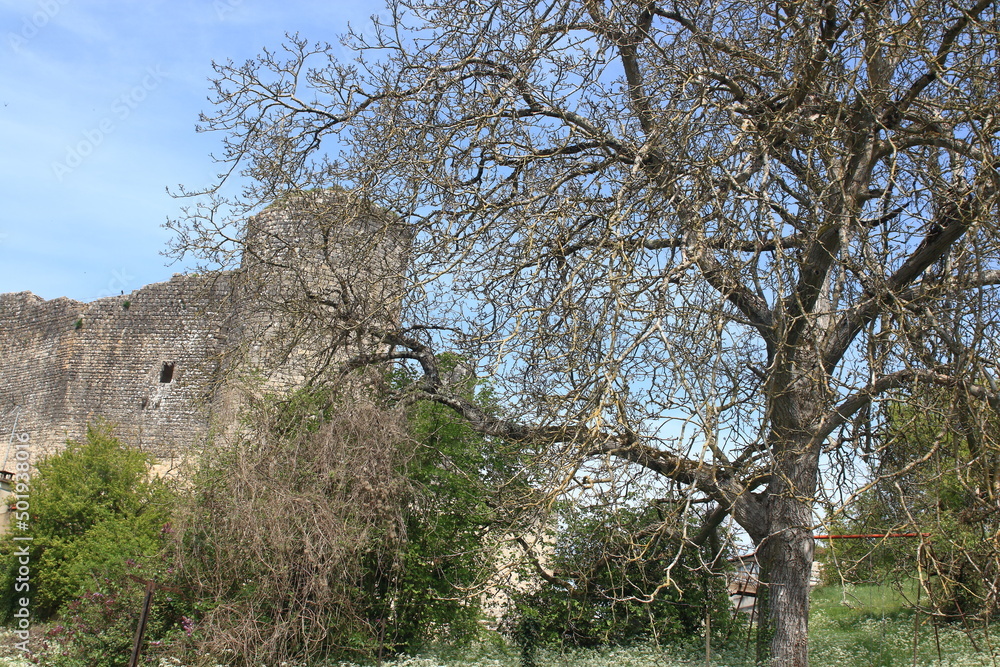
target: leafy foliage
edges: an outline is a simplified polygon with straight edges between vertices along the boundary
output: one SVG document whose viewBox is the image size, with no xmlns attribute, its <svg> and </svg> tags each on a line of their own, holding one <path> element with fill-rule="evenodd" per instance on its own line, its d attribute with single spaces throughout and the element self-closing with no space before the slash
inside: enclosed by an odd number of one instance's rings
<svg viewBox="0 0 1000 667">
<path fill-rule="evenodd" d="M 418 402 L 408 410 L 408 426 L 416 446 L 403 471 L 413 488 L 414 500 L 407 512 L 407 537 L 399 583 L 400 595 L 394 614 L 398 646 L 411 650 L 432 638 L 461 643 L 477 636 L 481 613 L 478 592 L 492 574 L 493 547 L 504 533 L 514 529 L 533 505 L 533 493 L 523 467 L 523 457 L 514 446 L 478 433 L 448 408 L 434 403 Z M 489 387 L 462 373 L 468 370 L 459 356 L 443 355 L 438 359 L 443 372 L 449 374 L 455 391 L 493 410 L 497 409 Z M 393 390 L 406 390 L 416 379 L 402 367 L 389 378 Z"/>
<path fill-rule="evenodd" d="M 173 498 L 164 480 L 149 477 L 151 458 L 141 451 L 125 447 L 115 438 L 110 427 L 101 425 L 90 428 L 83 443 L 70 442 L 64 451 L 39 462 L 30 487 L 30 518 L 28 531 L 14 531 L 4 538 L 0 583 L 3 593 L 0 612 L 5 622 L 10 622 L 19 560 L 13 555 L 13 537 L 26 534 L 33 538 L 30 545 L 32 612 L 38 621 L 50 618 L 69 602 L 84 593 L 101 590 L 103 582 L 123 579 L 135 565 L 155 561 L 164 544 L 163 531 L 169 521 Z"/>
<path fill-rule="evenodd" d="M 59 663 L 60 667 L 119 667 L 132 650 L 137 623 L 143 606 L 145 585 L 129 578 L 102 580 L 101 590 L 91 590 L 62 606 L 58 621 L 46 634 L 47 640 L 57 642 L 62 648 Z M 190 602 L 173 592 L 160 590 L 154 593 L 145 631 L 143 648 L 140 654 L 144 664 L 160 665 L 160 657 L 182 655 L 191 648 L 196 628 L 196 621 L 188 615 L 192 613 Z M 162 581 L 170 576 L 162 567 L 155 571 L 139 570 L 139 574 Z"/>
<path fill-rule="evenodd" d="M 613 510 L 573 505 L 564 507 L 549 559 L 554 573 L 535 590 L 520 597 L 516 613 L 506 622 L 519 642 L 556 643 L 582 647 L 628 644 L 642 639 L 671 640 L 688 638 L 703 632 L 706 613 L 712 617 L 712 627 L 724 634 L 732 619 L 725 579 L 719 575 L 722 559 L 707 549 L 681 548 L 681 542 L 670 530 L 671 525 L 654 506 L 640 508 L 620 507 Z"/>
<path fill-rule="evenodd" d="M 484 577 L 483 548 L 498 520 L 498 495 L 490 486 L 491 478 L 499 473 L 497 454 L 491 443 L 462 423 L 440 406 L 425 404 L 414 409 L 410 421 L 412 434 L 417 444 L 413 456 L 407 463 L 405 473 L 414 490 L 414 501 L 406 516 L 407 542 L 403 552 L 397 604 L 394 611 L 396 640 L 403 647 L 415 647 L 436 631 L 446 631 L 452 642 L 474 637 L 480 615 L 478 600 L 472 593 Z"/>
<path fill-rule="evenodd" d="M 4 538 L 1 584 L 4 597 L 0 609 L 6 623 L 13 620 L 15 597 L 21 597 L 14 586 L 19 563 L 13 547 L 30 544 L 30 610 L 35 620 L 59 619 L 48 636 L 62 644 L 61 664 L 111 667 L 121 663 L 121 656 L 130 652 L 146 586 L 131 577 L 166 582 L 171 578 L 164 551 L 174 497 L 164 480 L 150 476 L 151 457 L 141 451 L 123 446 L 106 423 L 89 428 L 85 442 L 70 442 L 64 451 L 39 462 L 29 492 L 31 513 L 27 531 L 19 530 Z M 160 595 L 151 612 L 146 634 L 146 657 L 158 653 L 148 648 L 172 646 L 171 636 L 184 634 L 181 625 L 187 609 L 177 595 Z M 16 542 L 12 538 L 26 534 L 33 540 Z"/>
<path fill-rule="evenodd" d="M 253 409 L 247 432 L 232 446 L 215 445 L 204 453 L 191 496 L 179 519 L 178 564 L 209 610 L 205 619 L 206 649 L 215 654 L 232 651 L 248 663 L 331 658 L 367 659 L 416 649 L 432 639 L 460 643 L 477 635 L 480 612 L 476 588 L 487 575 L 482 549 L 498 516 L 494 480 L 506 474 L 499 447 L 448 416 L 446 409 L 430 405 L 414 405 L 409 413 L 383 409 L 360 395 L 343 396 L 324 389 L 308 388 L 285 400 L 267 399 Z M 408 382 L 403 376 L 393 379 L 398 386 Z"/>
<path fill-rule="evenodd" d="M 835 541 L 824 554 L 832 576 L 851 583 L 877 583 L 889 579 L 906 586 L 917 577 L 928 611 L 947 618 L 995 612 L 1000 602 L 995 592 L 1000 581 L 1000 554 L 993 539 L 1000 527 L 998 478 L 1000 445 L 997 418 L 985 410 L 976 410 L 959 395 L 942 392 L 923 392 L 921 396 L 909 397 L 910 405 L 895 403 L 885 406 L 885 425 L 878 434 L 878 449 L 872 454 L 873 482 L 854 505 L 848 518 L 835 523 L 832 530 L 855 534 L 917 533 L 914 538 L 873 538 Z"/>
</svg>

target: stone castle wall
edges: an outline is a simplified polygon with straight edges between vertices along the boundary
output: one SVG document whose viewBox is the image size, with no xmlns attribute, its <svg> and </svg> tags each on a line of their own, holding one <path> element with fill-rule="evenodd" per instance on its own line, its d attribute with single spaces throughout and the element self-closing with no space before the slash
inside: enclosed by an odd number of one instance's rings
<svg viewBox="0 0 1000 667">
<path fill-rule="evenodd" d="M 119 435 L 165 461 L 207 436 L 213 404 L 217 399 L 219 370 L 229 325 L 229 275 L 210 278 L 177 275 L 168 282 L 150 285 L 125 295 L 84 303 L 62 298 L 46 301 L 28 292 L 0 295 L 0 432 L 4 451 L 12 429 L 29 434 L 35 458 L 63 447 L 66 440 L 83 438 L 88 424 L 103 419 L 116 424 Z"/>
<path fill-rule="evenodd" d="M 403 297 L 401 277 L 405 269 L 412 238 L 404 226 L 386 221 L 385 215 L 360 202 L 326 194 L 302 196 L 306 204 L 271 208 L 247 221 L 245 254 L 236 289 L 238 314 L 234 338 L 246 343 L 240 350 L 233 348 L 233 364 L 266 378 L 271 387 L 299 386 L 344 354 L 330 356 L 331 347 L 343 352 L 357 348 L 358 335 L 398 318 Z"/>
<path fill-rule="evenodd" d="M 361 339 L 363 329 L 398 314 L 402 273 L 411 236 L 400 226 L 380 222 L 378 214 L 339 193 L 324 192 L 300 197 L 293 202 L 269 208 L 246 222 L 246 248 L 241 269 L 209 276 L 175 275 L 170 281 L 146 286 L 129 294 L 83 303 L 64 298 L 46 301 L 28 292 L 0 295 L 0 458 L 14 429 L 29 436 L 33 460 L 63 448 L 67 439 L 83 439 L 87 425 L 101 419 L 115 424 L 119 437 L 152 453 L 166 467 L 203 443 L 210 433 L 231 431 L 241 402 L 239 378 L 249 377 L 269 391 L 288 389 L 308 380 L 311 371 L 331 364 L 331 350 Z"/>
</svg>

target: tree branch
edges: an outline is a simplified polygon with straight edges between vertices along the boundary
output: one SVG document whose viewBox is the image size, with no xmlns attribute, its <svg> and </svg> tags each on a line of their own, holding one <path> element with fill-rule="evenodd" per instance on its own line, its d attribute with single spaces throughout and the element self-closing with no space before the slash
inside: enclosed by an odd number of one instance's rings
<svg viewBox="0 0 1000 667">
<path fill-rule="evenodd" d="M 823 419 L 813 436 L 810 446 L 820 445 L 838 428 L 842 426 L 859 410 L 869 405 L 878 396 L 888 391 L 916 383 L 930 384 L 947 387 L 960 387 L 974 397 L 986 401 L 995 410 L 1000 411 L 1000 394 L 964 379 L 931 370 L 909 369 L 883 376 L 868 386 L 844 399 L 836 408 Z"/>
<path fill-rule="evenodd" d="M 842 315 L 827 343 L 823 355 L 823 366 L 829 373 L 841 359 L 857 335 L 880 311 L 887 304 L 902 297 L 904 288 L 915 280 L 961 238 L 977 219 L 980 208 L 979 203 L 985 195 L 992 194 L 991 186 L 979 195 L 965 194 L 959 202 L 952 202 L 945 206 L 919 245 L 893 274 L 887 278 L 878 295 L 871 295 L 864 301 Z"/>
</svg>

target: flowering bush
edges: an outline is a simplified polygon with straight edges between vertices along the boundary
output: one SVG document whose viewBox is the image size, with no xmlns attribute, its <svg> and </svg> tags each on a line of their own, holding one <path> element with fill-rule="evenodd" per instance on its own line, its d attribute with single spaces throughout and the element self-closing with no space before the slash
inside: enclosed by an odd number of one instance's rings
<svg viewBox="0 0 1000 667">
<path fill-rule="evenodd" d="M 82 667 L 119 667 L 122 663 L 122 657 L 130 655 L 146 589 L 142 583 L 128 578 L 118 582 L 105 579 L 100 589 L 87 592 L 64 606 L 59 616 L 60 621 L 47 632 L 47 638 L 59 644 L 61 657 L 59 664 L 73 667 L 78 664 Z M 165 590 L 156 590 L 154 594 L 148 617 L 141 654 L 142 664 L 155 665 L 163 657 L 183 654 L 193 646 L 196 630 L 195 622 L 184 614 L 189 613 L 186 602 L 175 593 Z M 162 576 L 166 573 L 145 573 L 137 567 L 135 571 L 141 574 Z"/>
<path fill-rule="evenodd" d="M 58 665 L 117 666 L 129 655 L 146 588 L 132 577 L 167 584 L 174 578 L 165 551 L 174 497 L 163 481 L 150 476 L 151 459 L 146 453 L 122 446 L 107 426 L 91 427 L 84 443 L 72 443 L 62 452 L 40 462 L 31 484 L 31 517 L 27 527 L 6 538 L 30 535 L 31 613 L 34 624 L 58 618 L 45 637 L 59 656 Z M 152 658 L 169 647 L 184 648 L 188 635 L 180 618 L 193 615 L 174 593 L 158 592 L 155 598 L 146 632 L 147 646 L 143 653 Z M 13 620 L 19 559 L 13 546 L 26 543 L 10 541 L 0 547 L 0 619 Z"/>
</svg>

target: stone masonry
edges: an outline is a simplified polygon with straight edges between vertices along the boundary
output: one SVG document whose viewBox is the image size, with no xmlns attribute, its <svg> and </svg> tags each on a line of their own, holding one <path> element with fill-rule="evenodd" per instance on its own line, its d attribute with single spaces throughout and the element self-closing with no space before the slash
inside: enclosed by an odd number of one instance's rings
<svg viewBox="0 0 1000 667">
<path fill-rule="evenodd" d="M 164 460 L 180 449 L 207 436 L 222 352 L 226 341 L 228 282 L 225 277 L 214 284 L 202 277 L 177 275 L 168 282 L 146 286 L 127 295 L 83 303 L 64 298 L 46 301 L 28 292 L 0 295 L 0 427 L 6 437 L 12 430 L 29 435 L 36 459 L 62 447 L 67 438 L 82 439 L 88 424 L 101 419 L 117 424 L 119 435 Z"/>
<path fill-rule="evenodd" d="M 409 236 L 398 231 L 382 236 L 372 233 L 374 218 L 359 218 L 357 204 L 344 203 L 342 194 L 323 193 L 310 197 L 310 213 L 303 214 L 302 203 L 272 207 L 248 221 L 248 248 L 254 248 L 255 259 L 245 256 L 241 269 L 202 276 L 176 274 L 170 281 L 146 286 L 130 293 L 83 303 L 64 298 L 46 301 L 28 291 L 0 296 L 0 457 L 7 448 L 11 433 L 29 434 L 33 461 L 64 447 L 66 440 L 84 438 L 87 426 L 101 419 L 113 423 L 121 439 L 149 451 L 166 467 L 200 445 L 214 431 L 231 427 L 236 403 L 231 382 L 236 364 L 278 378 L 283 387 L 303 382 L 317 357 L 309 350 L 333 335 L 321 330 L 316 339 L 300 338 L 288 347 L 287 313 L 267 311 L 300 300 L 296 308 L 313 307 L 318 292 L 329 310 L 335 298 L 345 300 L 345 286 L 362 285 L 365 293 L 398 309 L 397 286 Z M 351 239 L 356 249 L 359 236 L 369 245 L 362 262 L 350 262 L 343 239 Z M 305 294 L 291 294 L 288 285 L 306 284 Z M 323 321 L 324 311 L 312 311 L 316 322 Z M 323 214 L 315 214 L 317 201 Z M 12 457 L 4 467 L 11 471 Z"/>
</svg>

